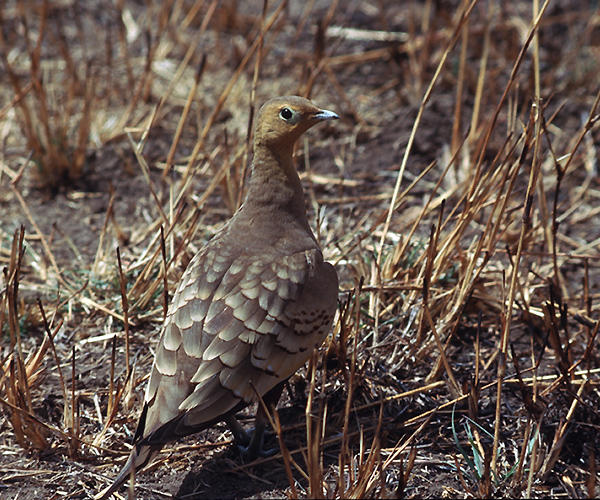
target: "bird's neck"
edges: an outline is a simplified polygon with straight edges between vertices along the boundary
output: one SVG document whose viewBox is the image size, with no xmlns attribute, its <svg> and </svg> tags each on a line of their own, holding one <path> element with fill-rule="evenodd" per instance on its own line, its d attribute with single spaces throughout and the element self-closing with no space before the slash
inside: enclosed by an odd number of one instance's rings
<svg viewBox="0 0 600 500">
<path fill-rule="evenodd" d="M 298 220 L 308 225 L 303 191 L 299 177 L 292 163 L 292 145 L 288 147 L 273 148 L 260 144 L 254 144 L 254 158 L 244 206 L 248 209 L 255 208 L 261 210 L 267 207 L 271 207 L 280 212 L 287 212 Z"/>
</svg>

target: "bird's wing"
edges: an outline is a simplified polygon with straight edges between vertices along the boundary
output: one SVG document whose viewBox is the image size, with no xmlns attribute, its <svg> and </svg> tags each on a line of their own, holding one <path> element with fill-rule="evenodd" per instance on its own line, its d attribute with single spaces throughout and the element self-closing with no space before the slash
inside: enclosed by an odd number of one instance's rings
<svg viewBox="0 0 600 500">
<path fill-rule="evenodd" d="M 187 269 L 176 292 L 164 326 L 147 390 L 144 407 L 135 440 L 147 444 L 160 444 L 197 431 L 219 420 L 226 414 L 257 399 L 256 393 L 262 395 L 295 372 L 306 360 L 328 332 L 335 312 L 337 297 L 337 277 L 332 266 L 324 261 L 319 249 L 312 249 L 285 256 L 271 256 L 267 254 L 251 257 L 242 253 L 235 256 L 223 246 L 209 246 Z"/>
</svg>

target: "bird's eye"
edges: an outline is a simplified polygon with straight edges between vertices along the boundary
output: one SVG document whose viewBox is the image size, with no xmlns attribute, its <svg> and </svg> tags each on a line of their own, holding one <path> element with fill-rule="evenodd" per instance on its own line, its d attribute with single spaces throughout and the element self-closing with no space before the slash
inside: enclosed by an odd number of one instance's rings
<svg viewBox="0 0 600 500">
<path fill-rule="evenodd" d="M 293 112 L 288 107 L 284 107 L 280 112 L 279 114 L 282 119 L 286 121 L 290 120 L 293 116 Z"/>
</svg>

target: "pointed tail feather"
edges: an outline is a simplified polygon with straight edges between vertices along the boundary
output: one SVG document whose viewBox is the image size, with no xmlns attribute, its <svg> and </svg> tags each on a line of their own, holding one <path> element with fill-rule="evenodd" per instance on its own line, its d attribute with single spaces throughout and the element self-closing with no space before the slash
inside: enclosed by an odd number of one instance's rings
<svg viewBox="0 0 600 500">
<path fill-rule="evenodd" d="M 158 453 L 160 450 L 161 446 L 137 445 L 131 452 L 126 463 L 112 483 L 112 484 L 97 494 L 94 498 L 94 500 L 107 500 L 130 476 L 132 470 L 139 470 L 146 466 Z"/>
<path fill-rule="evenodd" d="M 163 445 L 174 440 L 203 430 L 222 420 L 226 420 L 229 415 L 233 415 L 246 405 L 242 401 L 221 415 L 211 420 L 195 424 L 187 422 L 189 413 L 185 412 L 144 436 L 144 430 L 146 426 L 146 414 L 149 406 L 145 403 L 134 438 L 135 444 L 125 464 L 111 485 L 95 495 L 94 500 L 106 500 L 130 477 L 132 469 L 138 471 L 145 467 L 158 453 Z"/>
</svg>

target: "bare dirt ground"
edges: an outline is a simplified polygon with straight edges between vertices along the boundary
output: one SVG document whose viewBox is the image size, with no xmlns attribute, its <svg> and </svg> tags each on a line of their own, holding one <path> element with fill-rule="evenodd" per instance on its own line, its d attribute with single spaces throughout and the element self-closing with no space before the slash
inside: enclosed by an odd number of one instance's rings
<svg viewBox="0 0 600 500">
<path fill-rule="evenodd" d="M 341 114 L 342 120 L 311 130 L 295 152 L 313 228 L 340 277 L 339 314 L 332 333 L 312 362 L 291 379 L 278 408 L 283 447 L 276 456 L 245 464 L 223 425 L 168 446 L 154 465 L 137 476 L 136 498 L 425 497 L 592 497 L 599 491 L 600 423 L 599 343 L 600 311 L 600 194 L 598 105 L 600 64 L 600 16 L 595 3 L 569 0 L 496 2 L 423 1 L 269 2 L 264 13 L 260 2 L 198 0 L 95 2 L 7 0 L 0 7 L 0 361 L 0 497 L 5 498 L 88 498 L 107 485 L 127 456 L 164 312 L 165 290 L 171 293 L 190 258 L 234 212 L 243 196 L 252 110 L 274 95 L 299 94 Z M 267 443 L 279 449 L 280 442 L 273 433 Z"/>
</svg>

